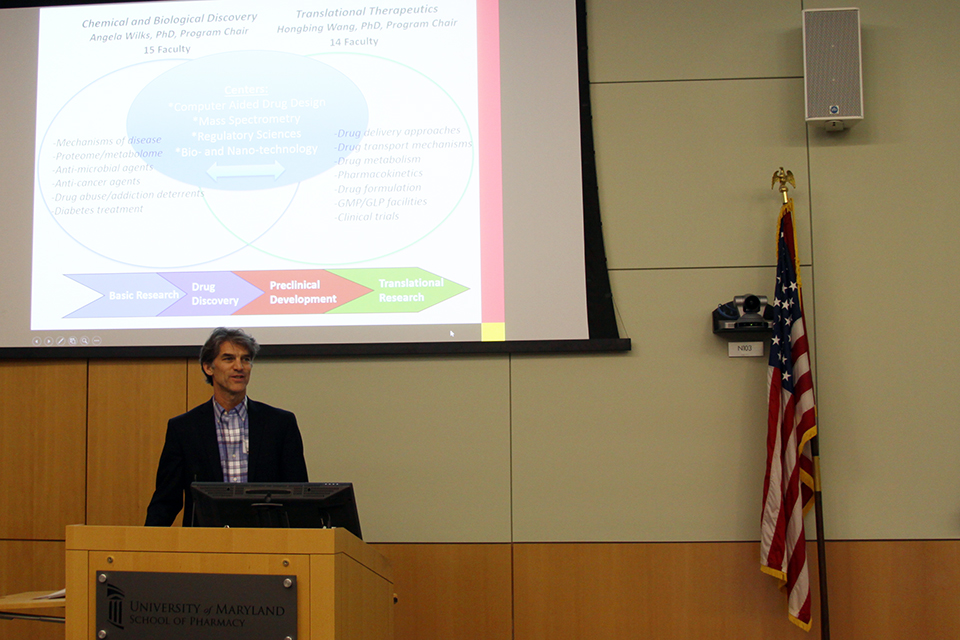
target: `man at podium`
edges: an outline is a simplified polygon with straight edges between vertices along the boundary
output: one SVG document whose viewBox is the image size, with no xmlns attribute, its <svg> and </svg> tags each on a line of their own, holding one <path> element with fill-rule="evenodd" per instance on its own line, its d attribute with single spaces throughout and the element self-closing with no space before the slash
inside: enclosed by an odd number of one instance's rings
<svg viewBox="0 0 960 640">
<path fill-rule="evenodd" d="M 308 482 L 301 435 L 294 414 L 248 398 L 246 390 L 259 346 L 254 338 L 241 330 L 220 328 L 214 330 L 200 351 L 200 363 L 208 384 L 213 385 L 213 398 L 183 414 L 169 420 L 164 445 L 159 459 L 155 491 L 147 510 L 145 526 L 170 526 L 183 508 L 183 526 L 192 526 L 193 506 L 190 486 L 192 482 Z"/>
</svg>

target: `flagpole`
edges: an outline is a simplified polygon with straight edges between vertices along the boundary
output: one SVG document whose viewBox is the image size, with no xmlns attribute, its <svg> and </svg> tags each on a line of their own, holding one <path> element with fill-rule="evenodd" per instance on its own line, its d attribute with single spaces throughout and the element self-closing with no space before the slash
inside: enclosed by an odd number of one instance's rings
<svg viewBox="0 0 960 640">
<path fill-rule="evenodd" d="M 830 640 L 830 633 L 825 538 L 823 522 L 823 510 L 821 486 L 819 447 L 819 435 L 815 435 L 810 441 L 810 451 L 814 465 L 814 509 L 817 538 L 818 571 L 820 602 L 820 627 L 822 640 Z M 789 202 L 788 189 L 788 183 L 796 189 L 796 184 L 792 172 L 786 171 L 781 166 L 778 171 L 774 173 L 772 187 L 779 183 L 779 190 L 782 195 L 784 206 Z"/>
<path fill-rule="evenodd" d="M 830 640 L 829 610 L 828 601 L 825 541 L 823 522 L 823 511 L 820 474 L 819 439 L 818 434 L 810 440 L 811 452 L 814 462 L 814 504 L 817 538 L 818 567 L 820 602 L 820 627 L 822 640 Z"/>
</svg>

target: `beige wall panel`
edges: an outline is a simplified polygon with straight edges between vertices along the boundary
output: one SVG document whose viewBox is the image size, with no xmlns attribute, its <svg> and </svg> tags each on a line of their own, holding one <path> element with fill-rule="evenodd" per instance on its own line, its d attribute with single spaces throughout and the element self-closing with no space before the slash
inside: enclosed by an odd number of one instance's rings
<svg viewBox="0 0 960 640">
<path fill-rule="evenodd" d="M 0 595 L 9 595 L 30 591 L 53 591 L 64 588 L 65 583 L 65 544 L 60 541 L 22 541 L 0 540 Z M 0 636 L 6 640 L 64 640 L 64 625 L 60 624 L 34 621 L 14 621 L 0 620 Z M 34 611 L 38 615 L 63 615 L 62 610 L 49 613 Z M 61 538 L 65 534 L 61 531 Z"/>
<path fill-rule="evenodd" d="M 787 619 L 786 601 L 775 580 L 759 571 L 758 543 L 679 544 L 516 544 L 514 552 L 515 640 L 580 640 L 584 638 L 655 638 L 659 640 L 731 640 L 798 640 L 819 637 L 819 624 L 816 618 L 809 635 Z M 811 565 L 811 583 L 817 584 L 816 566 Z M 817 603 L 819 596 L 815 589 L 813 599 Z M 809 545 L 809 551 L 815 554 L 815 546 Z"/>
<path fill-rule="evenodd" d="M 747 292 L 773 295 L 774 268 L 628 271 L 611 273 L 614 296 L 633 346 L 631 353 L 614 355 L 514 356 L 512 370 L 514 541 L 676 541 L 756 539 L 759 535 L 759 511 L 765 462 L 767 358 L 729 358 L 727 340 L 712 334 L 711 311 L 720 303 Z M 807 310 L 812 328 L 813 308 L 808 302 Z"/>
<path fill-rule="evenodd" d="M 650 81 L 655 80 L 751 78 L 802 75 L 801 1 L 795 0 L 727 0 L 716 2 L 637 2 L 588 0 L 588 38 L 591 82 Z"/>
<path fill-rule="evenodd" d="M 773 240 L 777 215 L 781 202 L 779 193 L 771 190 L 771 176 L 781 165 L 795 173 L 798 187 L 795 193 L 801 263 L 808 264 L 810 255 L 809 202 L 807 181 L 802 79 L 767 79 L 723 82 L 697 82 L 594 85 L 592 90 L 599 187 L 609 268 L 740 266 L 771 265 L 777 260 Z"/>
<path fill-rule="evenodd" d="M 954 178 L 960 141 L 960 51 L 955 42 L 960 26 L 960 4 L 935 2 L 917 6 L 891 2 L 860 4 L 863 24 L 865 121 L 835 137 L 811 128 L 811 172 L 817 290 L 820 416 L 827 533 L 828 538 L 955 538 L 960 536 L 960 490 L 956 470 L 960 449 L 955 406 L 956 389 L 950 374 L 960 357 L 960 343 L 952 336 L 960 311 L 957 283 L 960 279 L 960 231 L 956 211 L 960 186 Z"/>
<path fill-rule="evenodd" d="M 84 468 L 86 429 L 86 361 L 0 361 L 0 387 L 3 391 L 0 401 L 0 488 L 0 538 L 64 539 L 64 526 L 84 522 Z"/>
<path fill-rule="evenodd" d="M 395 591 L 399 600 L 395 608 L 395 640 L 512 640 L 512 559 L 511 546 L 506 544 L 377 544 L 373 547 L 389 559 L 393 565 Z"/>
<path fill-rule="evenodd" d="M 186 410 L 187 373 L 184 359 L 152 360 L 91 360 L 90 365 L 89 404 L 89 435 L 87 525 L 142 525 L 155 484 L 157 464 L 163 444 L 168 419 Z"/>
<path fill-rule="evenodd" d="M 250 396 L 296 412 L 303 436 L 311 481 L 351 481 L 355 486 L 364 536 L 367 541 L 400 542 L 504 542 L 510 539 L 509 369 L 507 356 L 295 361 L 257 361 Z"/>
</svg>

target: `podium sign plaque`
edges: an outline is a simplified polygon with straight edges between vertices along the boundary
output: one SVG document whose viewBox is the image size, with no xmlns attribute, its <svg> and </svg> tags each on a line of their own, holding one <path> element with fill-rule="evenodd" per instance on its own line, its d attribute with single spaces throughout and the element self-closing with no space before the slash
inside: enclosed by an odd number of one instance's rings
<svg viewBox="0 0 960 640">
<path fill-rule="evenodd" d="M 297 575 L 257 575 L 178 573 L 104 570 L 96 572 L 96 626 L 98 638 L 113 640 L 184 640 L 236 640 L 297 639 Z"/>
</svg>

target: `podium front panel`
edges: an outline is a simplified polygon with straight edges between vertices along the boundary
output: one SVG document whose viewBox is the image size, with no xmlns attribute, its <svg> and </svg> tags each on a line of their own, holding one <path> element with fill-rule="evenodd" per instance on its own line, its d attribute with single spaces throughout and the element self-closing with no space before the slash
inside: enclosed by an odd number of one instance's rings
<svg viewBox="0 0 960 640">
<path fill-rule="evenodd" d="M 296 583 L 296 637 L 300 640 L 391 640 L 393 635 L 393 589 L 391 569 L 385 558 L 344 530 L 285 530 L 112 527 L 87 527 L 78 525 L 67 528 L 67 640 L 89 640 L 97 637 L 97 587 L 100 573 L 120 572 L 170 574 L 193 574 L 210 577 L 210 589 L 231 580 L 234 575 L 291 577 Z M 185 626 L 180 637 L 201 637 Z"/>
<path fill-rule="evenodd" d="M 101 629 L 97 625 L 97 592 L 101 585 L 100 574 L 110 576 L 113 572 L 124 573 L 155 574 L 157 582 L 163 583 L 163 576 L 178 574 L 203 582 L 211 588 L 222 592 L 230 590 L 237 577 L 249 578 L 267 576 L 289 576 L 295 579 L 297 585 L 295 603 L 298 616 L 296 620 L 296 637 L 311 639 L 310 601 L 311 597 L 310 561 L 309 556 L 288 554 L 235 554 L 112 551 L 89 551 L 85 579 L 87 585 L 86 614 L 87 621 L 85 638 L 96 638 Z M 206 632 L 204 628 L 189 624 L 188 619 L 183 626 L 181 637 L 212 638 L 220 637 Z M 148 602 L 158 603 L 160 596 L 168 592 L 163 588 L 155 597 L 140 591 L 140 598 L 146 597 Z M 152 626 L 156 632 L 166 627 L 175 627 L 172 618 L 165 623 Z M 72 639 L 71 611 L 67 610 L 68 638 Z M 163 639 L 176 637 L 162 634 L 142 636 L 144 640 L 152 638 Z M 146 632 L 152 625 L 138 627 Z M 211 594 L 211 598 L 224 602 Z"/>
</svg>

